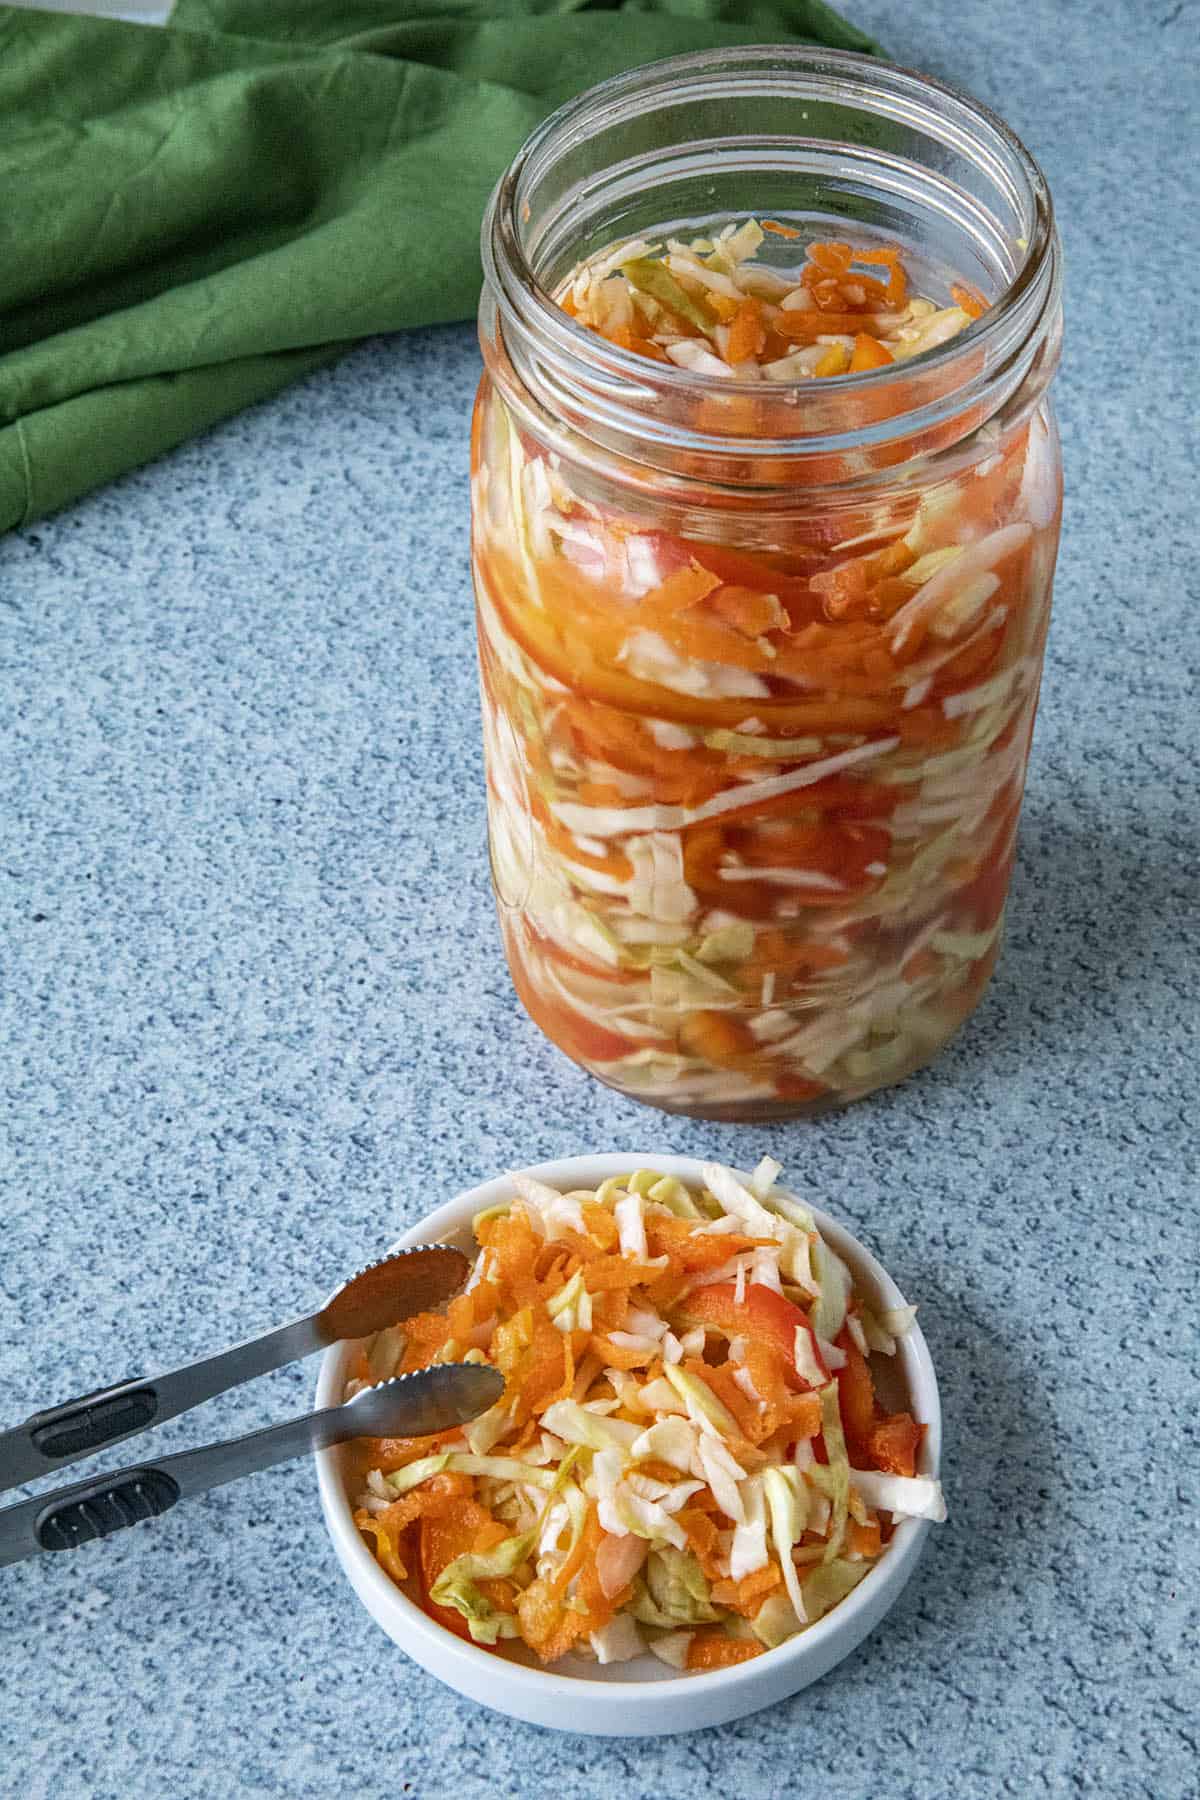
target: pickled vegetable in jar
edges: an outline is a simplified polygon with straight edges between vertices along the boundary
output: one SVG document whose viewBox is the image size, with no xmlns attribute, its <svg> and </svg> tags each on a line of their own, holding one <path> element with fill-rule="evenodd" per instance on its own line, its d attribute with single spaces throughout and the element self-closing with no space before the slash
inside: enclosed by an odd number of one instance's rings
<svg viewBox="0 0 1200 1800">
<path fill-rule="evenodd" d="M 561 1049 L 605 1083 L 666 1110 L 724 1119 L 783 1117 L 857 1099 L 925 1065 L 977 1004 L 997 957 L 1039 686 L 1061 507 L 1060 456 L 1048 395 L 1061 332 L 1058 245 L 1044 179 L 1001 122 L 939 84 L 846 53 L 768 48 L 680 58 L 608 82 L 554 116 L 530 140 L 497 190 L 485 227 L 484 360 L 473 434 L 473 536 L 493 880 L 516 992 L 533 1019 Z"/>
</svg>

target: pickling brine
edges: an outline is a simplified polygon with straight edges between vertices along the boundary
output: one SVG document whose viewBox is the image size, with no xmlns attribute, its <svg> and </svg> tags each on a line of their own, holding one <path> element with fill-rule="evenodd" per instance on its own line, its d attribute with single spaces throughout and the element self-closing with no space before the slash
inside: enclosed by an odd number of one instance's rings
<svg viewBox="0 0 1200 1800">
<path fill-rule="evenodd" d="M 809 208 L 787 209 L 773 179 L 767 218 L 742 210 L 688 219 L 667 185 L 647 195 L 632 236 L 590 232 L 574 259 L 564 230 L 530 294 L 496 258 L 498 193 L 482 333 L 488 368 L 477 403 L 473 445 L 474 554 L 493 875 L 507 956 L 520 1000 L 549 1038 L 602 1081 L 665 1109 L 733 1119 L 812 1111 L 862 1096 L 924 1065 L 976 1005 L 997 957 L 1040 678 L 1060 513 L 1060 456 L 1046 389 L 1058 348 L 1057 247 L 1035 204 L 1008 244 L 1042 231 L 1043 293 L 1014 324 L 1021 279 L 979 257 L 951 262 L 915 232 L 905 241 L 885 205 L 858 208 L 853 229 Z M 671 79 L 645 72 L 609 85 L 671 112 Z M 873 94 L 888 81 L 927 85 L 866 63 Z M 787 79 L 808 53 L 771 52 Z"/>
</svg>

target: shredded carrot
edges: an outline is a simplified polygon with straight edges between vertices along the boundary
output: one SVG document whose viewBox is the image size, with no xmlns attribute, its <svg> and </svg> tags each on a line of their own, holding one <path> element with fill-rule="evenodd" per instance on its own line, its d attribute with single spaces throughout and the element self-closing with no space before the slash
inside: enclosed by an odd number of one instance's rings
<svg viewBox="0 0 1200 1800">
<path fill-rule="evenodd" d="M 849 366 L 852 373 L 890 365 L 894 360 L 890 351 L 876 337 L 860 332 L 855 335 L 855 343 Z"/>
<path fill-rule="evenodd" d="M 912 1476 L 915 1472 L 916 1453 L 924 1431 L 907 1412 L 900 1412 L 880 1420 L 873 1426 L 866 1443 L 873 1465 L 882 1470 L 904 1476 Z"/>
<path fill-rule="evenodd" d="M 461 1435 L 460 1429 L 455 1429 L 425 1437 L 393 1438 L 376 1440 L 370 1466 L 386 1474 L 394 1472 L 413 1462 L 433 1454 L 447 1442 L 457 1440 Z"/>
<path fill-rule="evenodd" d="M 727 1607 L 747 1617 L 753 1617 L 757 1612 L 764 1597 L 782 1584 L 783 1577 L 779 1565 L 772 1560 L 760 1569 L 745 1576 L 738 1581 L 727 1579 L 712 1583 L 710 1595 L 714 1604 Z"/>
<path fill-rule="evenodd" d="M 747 1025 L 727 1012 L 700 1007 L 688 1014 L 680 1027 L 680 1043 L 686 1054 L 703 1058 L 719 1067 L 736 1068 L 757 1056 L 758 1045 Z"/>
<path fill-rule="evenodd" d="M 735 318 L 739 305 L 739 301 L 733 297 L 721 293 L 709 291 L 706 297 L 706 302 L 722 323 L 729 323 Z"/>
<path fill-rule="evenodd" d="M 495 1260 L 498 1280 L 524 1304 L 533 1298 L 536 1290 L 534 1265 L 542 1243 L 523 1211 L 515 1209 L 510 1214 L 495 1221 L 487 1243 Z"/>
<path fill-rule="evenodd" d="M 867 1464 L 895 1474 L 910 1476 L 915 1473 L 915 1458 L 923 1430 L 906 1411 L 887 1415 L 876 1398 L 870 1366 L 845 1327 L 836 1341 L 846 1360 L 837 1375 L 840 1405 L 846 1439 L 852 1453 L 865 1459 Z"/>
<path fill-rule="evenodd" d="M 732 365 L 750 361 L 758 357 L 765 344 L 765 329 L 761 303 L 751 295 L 740 303 L 730 326 L 725 359 Z"/>
<path fill-rule="evenodd" d="M 864 1526 L 853 1520 L 847 1522 L 847 1548 L 852 1555 L 871 1561 L 880 1555 L 882 1547 L 881 1528 L 878 1519 L 874 1519 Z"/>
<path fill-rule="evenodd" d="M 607 1337 L 595 1335 L 590 1339 L 590 1348 L 608 1366 L 624 1371 L 628 1371 L 642 1367 L 650 1360 L 651 1352 L 645 1352 L 616 1345 Z"/>
<path fill-rule="evenodd" d="M 776 597 L 758 590 L 727 584 L 718 588 L 708 600 L 709 608 L 746 637 L 756 639 L 787 624 L 786 614 L 781 616 L 782 609 Z"/>
<path fill-rule="evenodd" d="M 864 250 L 854 252 L 854 260 L 870 265 L 881 265 L 887 268 L 889 276 L 886 298 L 888 306 L 897 307 L 903 305 L 907 299 L 908 287 L 899 247 L 888 247 L 875 250 Z"/>
<path fill-rule="evenodd" d="M 563 1348 L 563 1362 L 564 1366 L 562 1383 L 550 1396 L 550 1403 L 570 1397 L 575 1382 L 576 1370 L 573 1341 L 573 1334 L 569 1332 L 561 1333 Z"/>
<path fill-rule="evenodd" d="M 813 310 L 781 313 L 773 323 L 773 329 L 782 337 L 799 342 L 815 343 L 818 338 L 828 335 L 856 335 L 862 331 L 866 318 L 861 314 L 842 310 L 821 312 Z"/>
<path fill-rule="evenodd" d="M 499 1520 L 489 1519 L 477 1528 L 471 1548 L 476 1553 L 483 1553 L 511 1536 L 510 1528 Z"/>
<path fill-rule="evenodd" d="M 658 362 L 669 363 L 670 361 L 662 347 L 649 338 L 634 332 L 628 327 L 619 326 L 611 329 L 602 334 L 617 347 Z"/>
<path fill-rule="evenodd" d="M 617 1256 L 605 1256 L 590 1264 L 584 1272 L 584 1283 L 589 1293 L 594 1294 L 615 1290 L 625 1290 L 653 1279 L 657 1272 L 633 1260 Z"/>
<path fill-rule="evenodd" d="M 539 1434 L 540 1428 L 536 1418 L 531 1417 L 526 1420 L 512 1446 L 514 1453 L 518 1453 L 529 1447 Z"/>
<path fill-rule="evenodd" d="M 814 269 L 839 280 L 847 275 L 854 253 L 849 243 L 830 241 L 810 243 L 808 250 L 809 261 Z"/>
<path fill-rule="evenodd" d="M 469 1502 L 473 1486 L 471 1478 L 457 1473 L 444 1472 L 391 1504 L 378 1517 L 384 1528 L 398 1534 L 419 1518 L 443 1516 L 453 1513 L 465 1502 Z"/>
<path fill-rule="evenodd" d="M 969 316 L 973 320 L 981 316 L 987 309 L 987 300 L 975 289 L 966 284 L 956 283 L 951 286 L 951 297 Z"/>
<path fill-rule="evenodd" d="M 693 1672 L 721 1669 L 736 1665 L 762 1654 L 764 1646 L 755 1640 L 730 1638 L 723 1631 L 699 1631 L 689 1644 L 686 1667 Z"/>
<path fill-rule="evenodd" d="M 612 1215 L 606 1208 L 585 1201 L 581 1209 L 590 1234 L 601 1251 L 609 1252 L 615 1250 L 619 1241 L 619 1231 Z M 632 875 L 632 865 L 623 857 L 627 875 Z"/>
<path fill-rule="evenodd" d="M 686 1535 L 689 1547 L 696 1556 L 706 1574 L 710 1577 L 719 1577 L 720 1569 L 718 1558 L 718 1529 L 709 1511 L 695 1503 L 700 1496 L 695 1496 L 690 1504 L 677 1513 L 677 1520 Z M 708 1490 L 703 1490 L 704 1497 L 712 1504 Z"/>
</svg>

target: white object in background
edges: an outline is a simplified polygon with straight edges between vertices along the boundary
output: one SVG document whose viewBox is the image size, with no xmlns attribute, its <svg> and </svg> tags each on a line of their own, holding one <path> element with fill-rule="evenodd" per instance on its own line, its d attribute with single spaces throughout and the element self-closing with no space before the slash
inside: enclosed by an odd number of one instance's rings
<svg viewBox="0 0 1200 1800">
<path fill-rule="evenodd" d="M 885 1616 L 915 1568 L 930 1523 L 924 1520 L 902 1520 L 883 1555 L 849 1596 L 811 1627 L 777 1648 L 729 1669 L 693 1674 L 683 1673 L 650 1655 L 603 1665 L 572 1657 L 547 1670 L 521 1645 L 498 1655 L 458 1638 L 431 1619 L 395 1585 L 373 1558 L 353 1521 L 340 1453 L 326 1450 L 315 1457 L 322 1507 L 337 1556 L 355 1592 L 377 1623 L 416 1662 L 463 1695 L 508 1715 L 541 1726 L 599 1735 L 648 1736 L 702 1729 L 732 1721 L 785 1699 L 824 1675 L 852 1651 Z M 651 1166 L 700 1187 L 703 1164 L 695 1158 L 646 1154 L 573 1157 L 523 1171 L 559 1191 L 596 1188 L 611 1175 Z M 941 1419 L 935 1371 L 921 1331 L 915 1324 L 899 1342 L 895 1359 L 912 1411 L 927 1427 L 917 1462 L 920 1475 L 938 1475 Z M 506 1175 L 447 1202 L 407 1232 L 394 1248 L 442 1240 L 470 1250 L 473 1215 L 514 1196 L 513 1181 Z M 847 1264 L 877 1311 L 906 1304 L 887 1273 L 860 1243 L 825 1214 L 810 1207 L 821 1235 Z M 334 1405 L 342 1396 L 355 1345 L 334 1346 L 323 1358 L 315 1397 L 318 1406 Z"/>
</svg>

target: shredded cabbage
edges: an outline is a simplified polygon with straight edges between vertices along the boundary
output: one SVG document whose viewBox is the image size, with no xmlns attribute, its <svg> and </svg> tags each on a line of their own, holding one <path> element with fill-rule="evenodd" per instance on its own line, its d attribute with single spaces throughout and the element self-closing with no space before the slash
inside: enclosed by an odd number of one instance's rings
<svg viewBox="0 0 1200 1800">
<path fill-rule="evenodd" d="M 820 1290 L 810 1320 L 814 1334 L 819 1338 L 831 1343 L 842 1330 L 853 1281 L 845 1264 L 821 1237 L 811 1243 L 811 1258 Z"/>
<path fill-rule="evenodd" d="M 560 1400 L 552 1403 L 542 1414 L 543 1425 L 566 1442 L 598 1450 L 615 1449 L 626 1453 L 640 1434 L 637 1426 L 622 1420 L 605 1418 L 585 1409 L 583 1405 L 572 1400 Z"/>
<path fill-rule="evenodd" d="M 794 1361 L 796 1370 L 801 1379 L 811 1388 L 820 1388 L 825 1384 L 828 1372 L 818 1359 L 811 1330 L 799 1324 L 795 1329 L 794 1344 Z"/>
<path fill-rule="evenodd" d="M 641 1655 L 646 1647 L 635 1620 L 630 1614 L 623 1612 L 617 1614 L 607 1625 L 589 1635 L 589 1642 L 600 1664 L 629 1661 Z"/>
<path fill-rule="evenodd" d="M 651 1636 L 648 1640 L 650 1651 L 667 1665 L 681 1671 L 687 1668 L 688 1653 L 694 1636 L 692 1631 L 668 1631 Z"/>
<path fill-rule="evenodd" d="M 807 1617 L 803 1596 L 792 1558 L 793 1549 L 798 1543 L 807 1524 L 808 1501 L 803 1479 L 795 1468 L 769 1467 L 763 1474 L 765 1495 L 770 1514 L 772 1537 L 780 1563 L 787 1595 L 797 1619 L 803 1623 Z"/>
<path fill-rule="evenodd" d="M 740 1493 L 743 1515 L 742 1522 L 736 1525 L 730 1550 L 730 1576 L 735 1582 L 765 1566 L 769 1560 L 766 1538 L 766 1508 L 764 1492 L 764 1476 L 752 1476 L 741 1484 Z"/>
<path fill-rule="evenodd" d="M 409 1491 L 446 1468 L 450 1459 L 450 1452 L 445 1452 L 416 1460 L 384 1478 L 392 1496 L 397 1497 Z"/>
<path fill-rule="evenodd" d="M 453 1472 L 489 1477 L 493 1479 L 520 1482 L 526 1485 L 549 1490 L 556 1485 L 556 1476 L 552 1471 L 532 1465 L 526 1460 L 509 1457 L 501 1457 L 454 1452 L 449 1454 L 446 1466 Z"/>
<path fill-rule="evenodd" d="M 754 1633 L 768 1649 L 775 1648 L 803 1629 L 806 1620 L 798 1615 L 786 1591 L 777 1591 L 767 1596 L 752 1621 Z"/>
<path fill-rule="evenodd" d="M 735 1435 L 737 1431 L 736 1421 L 706 1383 L 699 1377 L 675 1365 L 665 1365 L 664 1376 L 683 1401 L 689 1415 L 702 1429 L 724 1435 Z"/>
<path fill-rule="evenodd" d="M 825 1561 L 830 1562 L 838 1555 L 844 1538 L 849 1501 L 849 1465 L 841 1419 L 839 1389 L 835 1380 L 820 1391 L 823 1436 L 827 1459 L 827 1465 L 813 1464 L 807 1472 L 807 1480 L 821 1488 L 831 1505 L 831 1517 L 826 1534 Z"/>
<path fill-rule="evenodd" d="M 743 961 L 754 951 L 754 928 L 747 922 L 739 921 L 715 929 L 706 934 L 696 950 L 695 959 L 702 964 Z"/>
<path fill-rule="evenodd" d="M 547 1310 L 559 1331 L 566 1333 L 577 1330 L 592 1331 L 592 1299 L 584 1283 L 583 1270 L 576 1270 L 568 1282 L 547 1304 Z"/>
<path fill-rule="evenodd" d="M 732 1455 L 720 1438 L 702 1431 L 697 1440 L 698 1462 L 705 1479 L 721 1509 L 737 1525 L 746 1522 L 741 1489 L 746 1479 L 746 1471 Z"/>
<path fill-rule="evenodd" d="M 666 1463 L 684 1473 L 694 1469 L 697 1455 L 697 1431 L 691 1424 L 676 1415 L 659 1420 L 640 1434 L 631 1446 L 630 1457 L 635 1462 L 654 1460 Z"/>
<path fill-rule="evenodd" d="M 649 1255 L 644 1220 L 644 1202 L 641 1195 L 635 1192 L 625 1194 L 615 1202 L 614 1215 L 618 1224 L 621 1253 L 644 1263 Z"/>
<path fill-rule="evenodd" d="M 664 1547 L 650 1553 L 643 1572 L 634 1583 L 633 1616 L 644 1624 L 669 1629 L 676 1626 L 715 1622 L 720 1616 L 712 1604 L 708 1584 L 697 1559 L 688 1551 L 672 1547 Z"/>
<path fill-rule="evenodd" d="M 804 1578 L 801 1585 L 808 1622 L 815 1623 L 850 1593 L 867 1572 L 871 1565 L 864 1561 L 855 1562 L 844 1559 L 836 1559 L 812 1569 Z"/>
<path fill-rule="evenodd" d="M 687 1406 L 665 1375 L 647 1382 L 639 1390 L 640 1402 L 644 1410 L 657 1415 L 677 1414 L 683 1415 L 688 1412 Z"/>
<path fill-rule="evenodd" d="M 510 1178 L 525 1203 L 528 1215 L 538 1230 L 550 1241 L 560 1238 L 567 1229 L 583 1234 L 586 1230 L 579 1202 L 522 1173 L 513 1173 Z"/>
<path fill-rule="evenodd" d="M 657 1180 L 646 1196 L 652 1203 L 663 1207 L 677 1217 L 699 1219 L 703 1217 L 684 1184 L 672 1177 L 665 1177 Z"/>
<path fill-rule="evenodd" d="M 896 1517 L 909 1517 L 943 1523 L 948 1515 L 940 1482 L 930 1477 L 922 1476 L 906 1477 L 875 1470 L 870 1471 L 850 1469 L 849 1480 L 867 1505 L 877 1509 L 889 1511 Z"/>
</svg>

